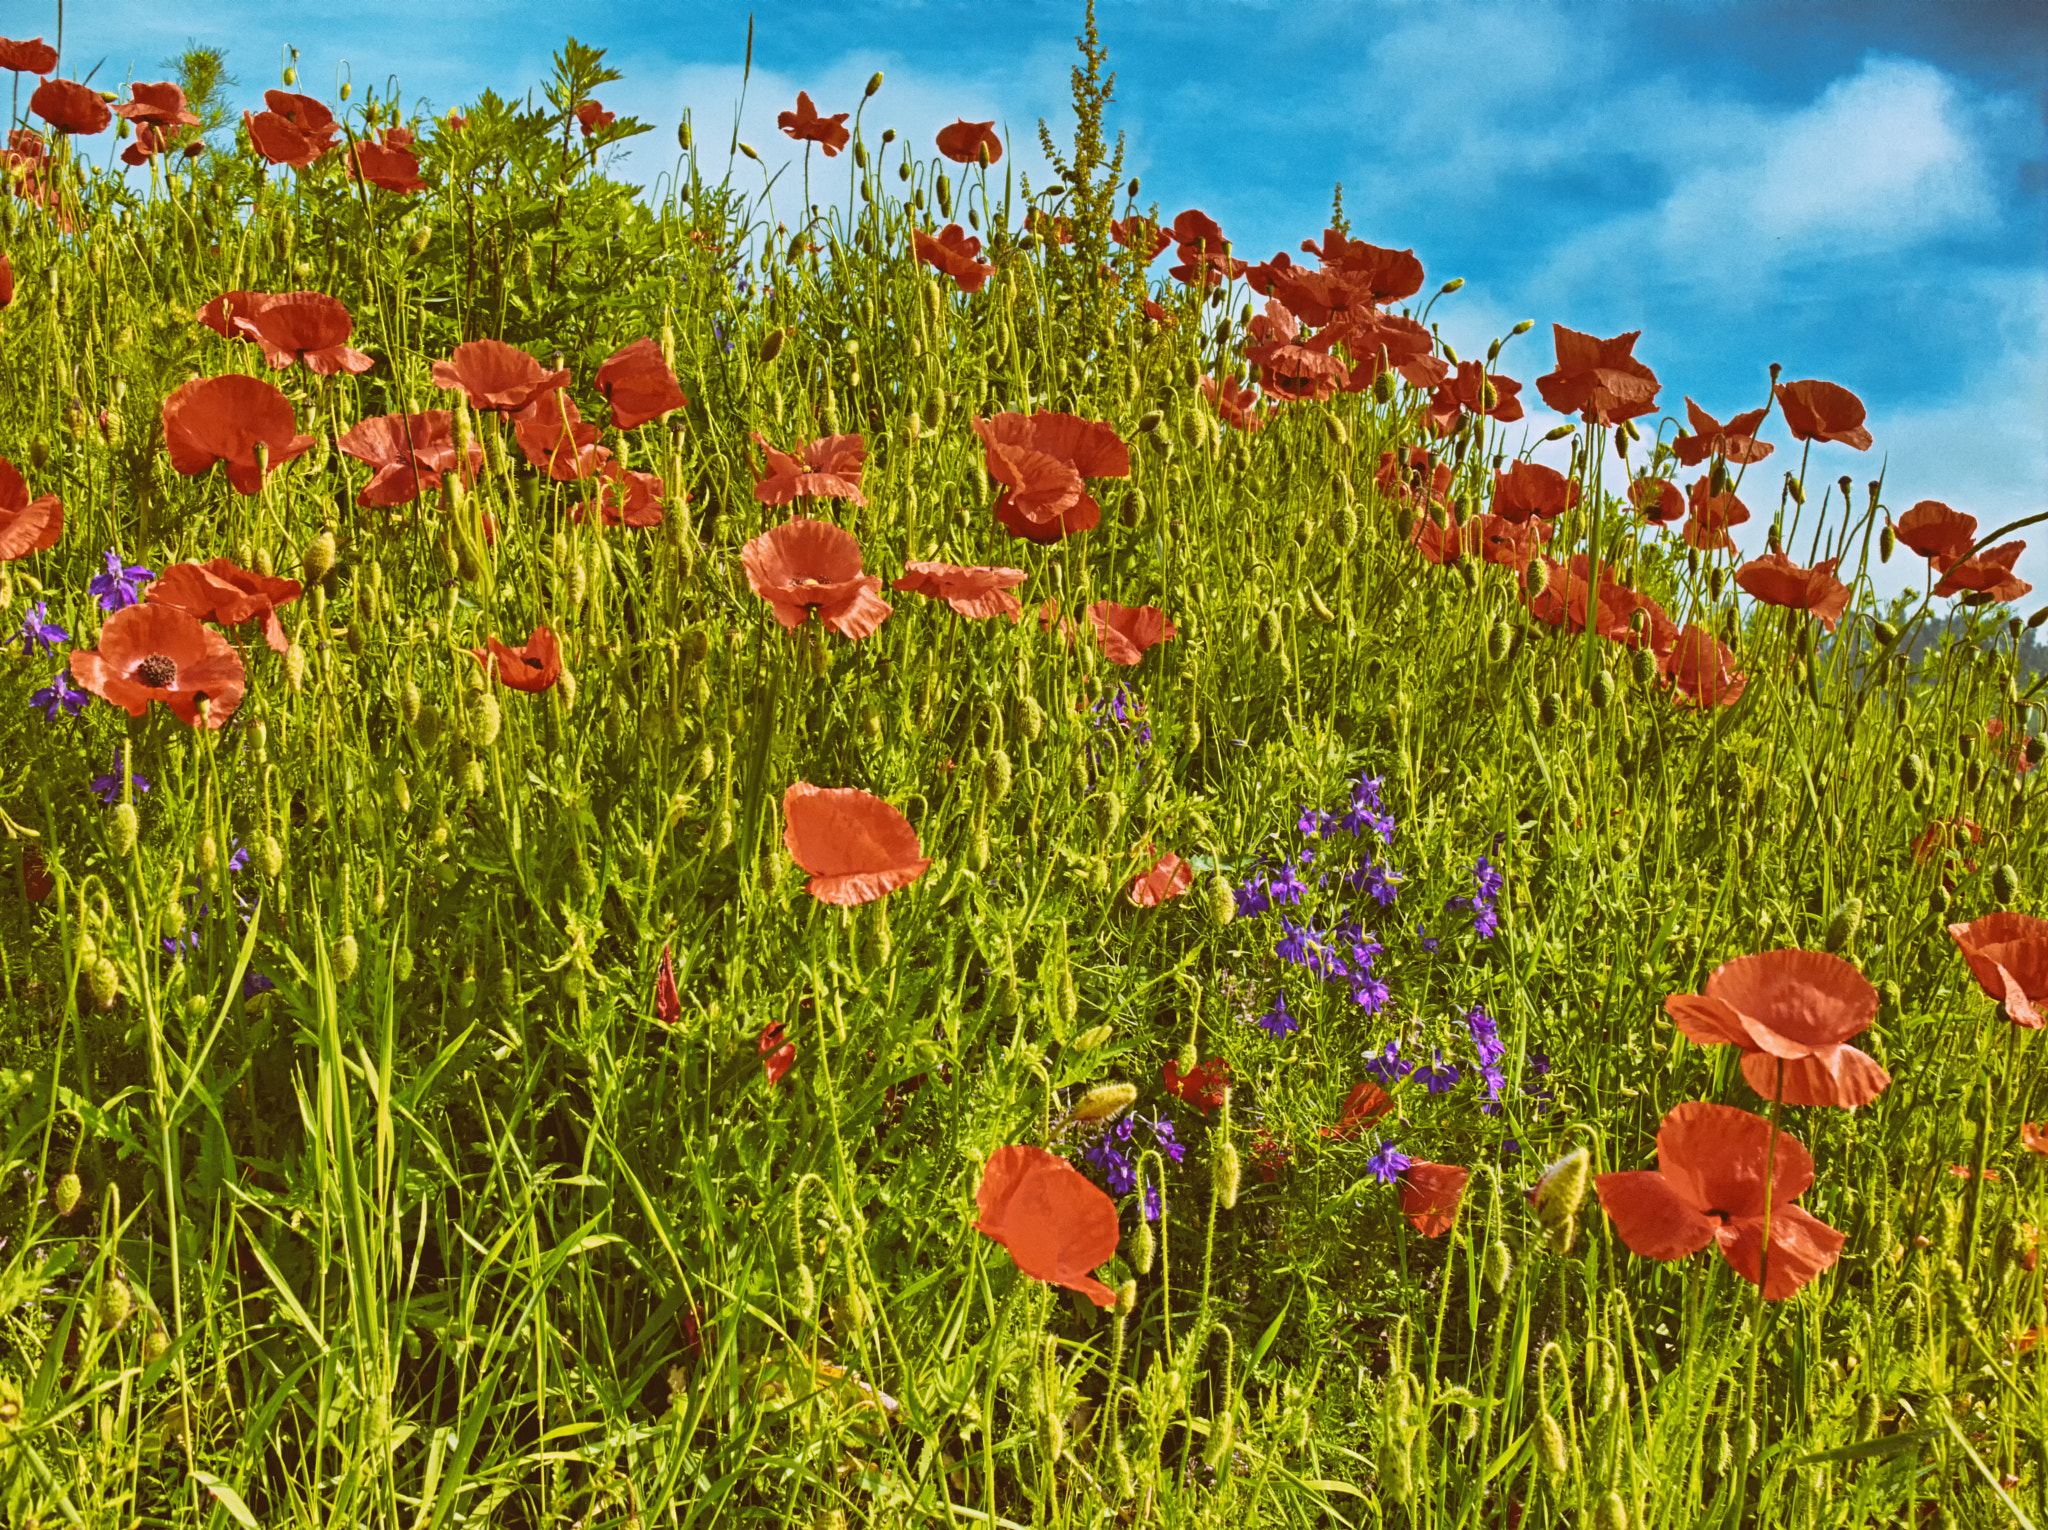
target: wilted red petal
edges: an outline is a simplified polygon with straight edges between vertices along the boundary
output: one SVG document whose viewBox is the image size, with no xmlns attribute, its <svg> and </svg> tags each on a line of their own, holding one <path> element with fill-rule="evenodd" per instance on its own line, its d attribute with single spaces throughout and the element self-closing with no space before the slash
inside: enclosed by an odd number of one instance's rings
<svg viewBox="0 0 2048 1530">
<path fill-rule="evenodd" d="M 1338 1120 L 1334 1125 L 1322 1129 L 1323 1136 L 1338 1139 L 1348 1138 L 1363 1126 L 1369 1124 L 1392 1109 L 1393 1101 L 1386 1091 L 1374 1081 L 1367 1079 L 1356 1083 L 1348 1093 L 1340 1109 Z"/>
<path fill-rule="evenodd" d="M 1193 883 L 1193 867 L 1170 851 L 1158 859 L 1150 868 L 1133 879 L 1127 890 L 1128 901 L 1139 907 L 1150 907 L 1187 892 Z"/>
<path fill-rule="evenodd" d="M 1603 339 L 1553 325 L 1557 370 L 1538 378 L 1537 385 L 1546 402 L 1561 414 L 1580 414 L 1589 422 L 1610 426 L 1653 411 L 1659 385 L 1654 373 L 1631 354 L 1640 331 Z"/>
<path fill-rule="evenodd" d="M 1543 464 L 1517 460 L 1495 476 L 1493 513 L 1509 523 L 1524 523 L 1534 516 L 1548 520 L 1558 518 L 1578 503 L 1579 486 L 1563 474 Z"/>
<path fill-rule="evenodd" d="M 1781 1079 L 1784 1104 L 1856 1108 L 1874 1101 L 1891 1082 L 1889 1073 L 1871 1057 L 1851 1045 L 1821 1048 L 1791 1059 L 1748 1050 L 1741 1059 L 1742 1073 L 1753 1089 L 1767 1100 L 1777 1098 Z"/>
<path fill-rule="evenodd" d="M 1660 661 L 1660 671 L 1673 684 L 1678 699 L 1687 704 L 1704 707 L 1733 705 L 1746 689 L 1747 675 L 1733 667 L 1733 654 L 1711 633 L 1696 625 L 1687 625 L 1670 653 Z"/>
<path fill-rule="evenodd" d="M 1181 1074 L 1177 1060 L 1169 1059 L 1162 1069 L 1162 1081 L 1167 1091 L 1187 1103 L 1204 1110 L 1216 1108 L 1222 1104 L 1230 1085 L 1231 1073 L 1227 1062 L 1219 1056 L 1198 1064 L 1186 1074 Z"/>
<path fill-rule="evenodd" d="M 772 615 L 786 628 L 794 631 L 812 608 L 826 627 L 852 640 L 869 636 L 894 609 L 879 597 L 880 577 L 862 575 L 859 542 L 850 534 L 829 523 L 800 518 L 770 529 L 744 544 L 741 561 L 753 590 L 770 603 Z"/>
<path fill-rule="evenodd" d="M 1649 524 L 1667 524 L 1683 518 L 1687 509 L 1685 497 L 1674 482 L 1668 479 L 1640 476 L 1630 487 L 1630 501 Z"/>
<path fill-rule="evenodd" d="M 485 667 L 509 688 L 530 694 L 542 692 L 558 682 L 561 671 L 559 645 L 552 631 L 544 625 L 535 628 L 525 643 L 516 646 L 506 644 L 495 638 L 490 639 L 487 650 L 471 650 Z"/>
<path fill-rule="evenodd" d="M 58 61 L 58 54 L 55 48 L 47 44 L 39 37 L 27 40 L 0 38 L 0 68 L 19 73 L 45 75 L 53 72 Z"/>
<path fill-rule="evenodd" d="M 1851 963 L 1829 953 L 1795 949 L 1779 949 L 1732 959 L 1715 969 L 1704 986 L 1707 998 L 1723 1002 L 1740 1017 L 1749 1038 L 1744 1047 L 1791 1059 L 1845 1041 L 1867 1029 L 1878 1016 L 1878 992 Z"/>
<path fill-rule="evenodd" d="M 915 830 L 901 813 L 885 801 L 857 788 L 820 789 L 800 780 L 789 787 L 783 799 L 785 823 L 784 844 L 797 864 L 812 876 L 807 890 L 821 902 L 842 906 L 863 904 L 916 881 L 929 867 Z"/>
<path fill-rule="evenodd" d="M 1115 1294 L 1091 1274 L 1114 1255 L 1119 1236 L 1119 1220 L 1114 1202 L 1063 1159 L 1038 1147 L 1010 1144 L 990 1155 L 976 1199 L 980 1214 L 974 1228 L 1005 1246 L 1019 1270 L 1032 1278 L 1080 1292 L 1102 1309 L 1114 1305 Z"/>
<path fill-rule="evenodd" d="M 1088 606 L 1087 615 L 1094 627 L 1098 642 L 1105 657 L 1118 665 L 1133 666 L 1139 663 L 1148 649 L 1177 636 L 1177 628 L 1154 606 L 1125 607 L 1103 599 Z"/>
<path fill-rule="evenodd" d="M 1675 1107 L 1665 1118 L 1658 1133 L 1659 1170 L 1682 1200 L 1703 1214 L 1731 1218 L 1761 1215 L 1764 1208 L 1767 1144 L 1773 1144 L 1770 1197 L 1774 1206 L 1782 1207 L 1794 1201 L 1813 1182 L 1813 1161 L 1801 1143 L 1781 1129 L 1774 1136 L 1768 1119 L 1728 1106 L 1695 1101 Z"/>
<path fill-rule="evenodd" d="M 1965 559 L 1949 563 L 1932 593 L 1939 596 L 1949 596 L 1966 590 L 1976 592 L 1995 602 L 2007 602 L 2018 599 L 2031 591 L 2032 585 L 2012 573 L 2017 558 L 2027 545 L 2023 542 L 2004 543 Z"/>
<path fill-rule="evenodd" d="M 1469 1177 L 1469 1169 L 1416 1159 L 1402 1174 L 1402 1211 L 1417 1231 L 1426 1237 L 1434 1238 L 1448 1233 L 1453 1225 L 1460 1202 Z"/>
<path fill-rule="evenodd" d="M 859 485 L 865 454 L 864 438 L 858 434 L 824 437 L 803 446 L 801 460 L 775 448 L 757 431 L 751 435 L 767 462 L 767 472 L 757 480 L 753 492 L 757 502 L 779 506 L 799 497 L 841 498 L 863 507 L 866 502 Z"/>
<path fill-rule="evenodd" d="M 1712 456 L 1719 456 L 1730 463 L 1747 464 L 1762 460 L 1774 450 L 1772 444 L 1756 441 L 1755 436 L 1767 410 L 1759 409 L 1739 414 L 1723 426 L 1688 397 L 1685 401 L 1693 434 L 1681 432 L 1672 441 L 1673 453 L 1679 464 L 1695 468 Z"/>
<path fill-rule="evenodd" d="M 2022 1122 L 2020 1129 L 2020 1143 L 2024 1149 L 2037 1155 L 2048 1156 L 2048 1122 L 2037 1124 Z"/>
<path fill-rule="evenodd" d="M 681 1019 L 681 1002 L 675 978 L 671 946 L 665 943 L 658 968 L 655 995 L 655 1007 L 656 1019 L 663 1024 L 674 1026 Z"/>
<path fill-rule="evenodd" d="M 982 247 L 979 239 L 969 235 L 957 223 L 947 225 L 936 237 L 917 229 L 912 232 L 916 258 L 954 279 L 957 290 L 967 293 L 979 293 L 994 270 L 992 265 L 978 259 Z"/>
</svg>

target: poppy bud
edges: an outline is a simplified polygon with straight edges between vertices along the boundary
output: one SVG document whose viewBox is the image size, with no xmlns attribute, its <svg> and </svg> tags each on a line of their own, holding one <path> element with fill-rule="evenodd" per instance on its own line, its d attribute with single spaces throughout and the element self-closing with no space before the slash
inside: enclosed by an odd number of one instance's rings
<svg viewBox="0 0 2048 1530">
<path fill-rule="evenodd" d="M 1539 1223 L 1548 1228 L 1574 1216 L 1583 1202 L 1589 1178 L 1590 1157 L 1587 1150 L 1581 1147 L 1550 1165 L 1539 1179 L 1530 1197 Z"/>
<path fill-rule="evenodd" d="M 1825 931 L 1824 942 L 1827 953 L 1838 955 L 1852 942 L 1860 926 L 1863 914 L 1863 906 L 1860 899 L 1852 897 L 1841 904 L 1831 916 Z"/>
<path fill-rule="evenodd" d="M 1153 1264 L 1157 1246 L 1151 1223 L 1143 1214 L 1143 1183 L 1141 1178 L 1139 1187 L 1141 1211 L 1137 1227 L 1129 1243 L 1129 1263 L 1137 1275 L 1149 1275 Z"/>
<path fill-rule="evenodd" d="M 1994 869 L 1991 881 L 1991 888 L 1996 901 L 2004 905 L 2010 905 L 2018 896 L 2020 885 L 2017 870 L 2008 863 L 2002 863 Z"/>
<path fill-rule="evenodd" d="M 997 747 L 992 750 L 983 770 L 983 787 L 990 803 L 1000 803 L 1010 794 L 1013 778 L 1013 769 L 1008 755 L 1002 748 Z"/>
<path fill-rule="evenodd" d="M 1088 1121 L 1108 1119 L 1120 1114 L 1136 1101 L 1138 1091 L 1134 1085 L 1119 1082 L 1100 1084 L 1089 1090 L 1072 1109 L 1074 1119 Z"/>
<path fill-rule="evenodd" d="M 58 1179 L 53 1189 L 53 1203 L 58 1216 L 68 1218 L 77 1207 L 82 1197 L 82 1183 L 79 1176 L 75 1171 L 68 1171 Z"/>
<path fill-rule="evenodd" d="M 1785 491 L 1795 505 L 1803 508 L 1805 501 L 1803 485 L 1793 474 L 1788 471 L 1785 476 Z"/>
<path fill-rule="evenodd" d="M 1722 595 L 1725 583 L 1725 576 L 1724 571 L 1719 565 L 1709 568 L 1707 581 L 1710 597 L 1717 602 Z"/>
<path fill-rule="evenodd" d="M 302 566 L 305 583 L 310 586 L 319 583 L 335 566 L 337 559 L 336 540 L 333 531 L 324 531 L 307 543 L 302 556 Z"/>
<path fill-rule="evenodd" d="M 1512 1258 L 1505 1241 L 1497 1239 L 1489 1247 L 1485 1255 L 1484 1274 L 1486 1282 L 1496 1296 L 1503 1292 L 1512 1272 Z"/>
<path fill-rule="evenodd" d="M 1618 1492 L 1609 1489 L 1596 1502 L 1593 1518 L 1594 1530 L 1628 1530 L 1629 1520 L 1625 1503 Z"/>
<path fill-rule="evenodd" d="M 882 71 L 877 71 L 868 82 L 864 94 L 864 99 L 869 99 L 879 92 L 883 85 L 884 77 Z"/>
<path fill-rule="evenodd" d="M 1394 397 L 1395 387 L 1393 373 L 1386 371 L 1381 371 L 1374 377 L 1372 389 L 1375 400 L 1382 404 L 1390 403 Z"/>
<path fill-rule="evenodd" d="M 1212 1182 L 1219 1201 L 1225 1209 L 1234 1209 L 1241 1180 L 1241 1159 L 1233 1141 L 1225 1137 L 1212 1160 Z"/>
<path fill-rule="evenodd" d="M 459 772 L 459 784 L 464 794 L 473 799 L 482 799 L 488 788 L 487 776 L 481 763 L 473 754 L 463 764 Z"/>
<path fill-rule="evenodd" d="M 1098 840 L 1108 842 L 1115 834 L 1122 817 L 1122 803 L 1115 797 L 1106 793 L 1095 797 L 1093 810 L 1094 824 Z"/>
<path fill-rule="evenodd" d="M 469 741 L 481 748 L 488 748 L 496 742 L 501 729 L 502 715 L 494 694 L 488 690 L 480 690 L 472 696 L 465 714 L 466 731 Z"/>
<path fill-rule="evenodd" d="M 1916 792 L 1926 775 L 1926 765 L 1921 756 L 1916 753 L 1909 753 L 1901 759 L 1898 769 L 1898 779 L 1901 789 L 1908 794 Z"/>
<path fill-rule="evenodd" d="M 88 973 L 88 987 L 94 1002 L 103 1010 L 111 1010 L 120 995 L 120 974 L 112 959 L 102 955 L 91 964 Z"/>
<path fill-rule="evenodd" d="M 1263 612 L 1256 630 L 1256 641 L 1259 648 L 1270 655 L 1279 648 L 1283 637 L 1282 619 L 1276 606 Z"/>
<path fill-rule="evenodd" d="M 116 805 L 113 811 L 109 836 L 110 847 L 117 857 L 125 857 L 135 848 L 139 835 L 139 822 L 137 811 L 131 802 L 124 800 Z"/>
<path fill-rule="evenodd" d="M 1614 683 L 1612 675 L 1604 669 L 1595 672 L 1589 686 L 1589 698 L 1593 707 L 1597 710 L 1605 710 L 1614 698 Z"/>
<path fill-rule="evenodd" d="M 1883 1401 L 1877 1392 L 1867 1392 L 1859 1401 L 1856 1417 L 1856 1432 L 1859 1441 L 1874 1439 L 1882 1421 Z"/>
<path fill-rule="evenodd" d="M 132 1314 L 134 1305 L 132 1292 L 125 1280 L 117 1273 L 110 1275 L 100 1288 L 95 1305 L 96 1320 L 101 1328 L 108 1331 L 118 1331 Z"/>
<path fill-rule="evenodd" d="M 1538 720 L 1541 726 L 1547 729 L 1557 726 L 1562 717 L 1562 699 L 1555 691 L 1542 696 L 1538 709 Z"/>
<path fill-rule="evenodd" d="M 1653 681 L 1657 672 L 1656 655 L 1649 647 L 1635 649 L 1631 659 L 1633 675 L 1638 684 L 1647 685 Z"/>
<path fill-rule="evenodd" d="M 1204 889 L 1204 909 L 1211 926 L 1219 929 L 1232 922 L 1236 914 L 1236 898 L 1234 890 L 1228 880 L 1219 872 L 1209 878 Z"/>
</svg>

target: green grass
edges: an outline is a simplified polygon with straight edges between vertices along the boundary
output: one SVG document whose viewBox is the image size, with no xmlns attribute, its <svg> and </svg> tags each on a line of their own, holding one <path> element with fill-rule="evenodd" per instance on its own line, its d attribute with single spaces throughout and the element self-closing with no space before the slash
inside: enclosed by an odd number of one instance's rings
<svg viewBox="0 0 2048 1530">
<path fill-rule="evenodd" d="M 1882 500 L 1779 502 L 1792 551 L 1844 555 L 1858 599 L 1834 638 L 1736 600 L 1724 570 L 1629 514 L 1612 432 L 1581 428 L 1583 498 L 1551 550 L 1597 546 L 1673 615 L 1733 636 L 1748 691 L 1733 708 L 1688 711 L 1617 646 L 1531 621 L 1514 569 L 1425 565 L 1374 478 L 1382 452 L 1429 444 L 1413 388 L 1282 407 L 1253 435 L 1221 428 L 1193 382 L 1242 363 L 1241 287 L 1214 305 L 1162 278 L 1170 329 L 1138 313 L 1146 273 L 1100 226 L 1132 202 L 1104 157 L 1098 83 L 1078 75 L 1072 250 L 1020 239 L 1026 188 L 876 137 L 887 90 L 862 105 L 862 159 L 809 160 L 802 194 L 700 138 L 651 198 L 608 180 L 569 115 L 611 76 L 572 44 L 538 109 L 479 103 L 461 133 L 422 133 L 427 193 L 364 192 L 331 159 L 298 176 L 225 145 L 132 189 L 101 171 L 111 137 L 67 146 L 68 232 L 21 199 L 4 213 L 18 294 L 0 319 L 0 452 L 67 507 L 62 542 L 5 568 L 11 622 L 36 600 L 86 648 L 103 617 L 87 586 L 109 547 L 150 568 L 218 555 L 292 574 L 326 531 L 339 559 L 284 616 L 296 659 L 247 642 L 248 698 L 217 734 L 101 704 L 51 723 L 27 703 L 63 660 L 0 658 L 0 1519 L 9 1525 L 1083 1525 L 2041 1525 L 2048 1516 L 2048 1365 L 2012 1341 L 2048 1319 L 2021 1227 L 2048 1225 L 2048 1166 L 2019 1150 L 2018 1123 L 2048 1115 L 2039 1042 L 1997 1019 L 1941 928 L 1996 904 L 2039 908 L 2039 777 L 2000 765 L 1980 726 L 2039 729 L 2003 609 L 1909 600 L 1879 635 L 1869 556 Z M 1559 1253 L 1524 1199 L 1542 1164 L 1583 1146 L 1599 1172 L 1650 1166 L 1663 1113 L 1696 1098 L 1763 1110 L 1728 1056 L 1678 1037 L 1660 1006 L 1737 954 L 1834 943 L 1885 995 L 1868 1047 L 1895 1080 L 1868 1108 L 1783 1112 L 1819 1168 L 1800 1204 L 1849 1236 L 1839 1262 L 1794 1299 L 1766 1307 L 1711 1251 L 1668 1266 L 1630 1255 L 1591 1201 Z M 473 496 L 376 511 L 331 436 L 362 417 L 443 406 L 430 364 L 478 335 L 561 356 L 588 416 L 596 363 L 643 334 L 669 350 L 689 408 L 608 444 L 672 491 L 658 530 L 572 524 L 583 489 L 536 480 L 496 428 Z M 739 546 L 792 512 L 755 503 L 753 429 L 785 448 L 839 429 L 866 435 L 865 507 L 818 503 L 886 577 L 916 556 L 1026 568 L 1025 607 L 1156 603 L 1180 632 L 1127 672 L 1032 620 L 971 622 L 912 594 L 867 641 L 783 633 L 744 581 Z M 1174 1121 L 1184 1161 L 1148 1160 L 1168 1210 L 1144 1274 L 1131 1198 L 1110 1283 L 1137 1282 L 1127 1319 L 1025 1278 L 971 1225 L 981 1161 L 1004 1143 L 1084 1144 L 1067 1107 L 1108 1080 Z M 1333 886 L 1290 913 L 1377 930 L 1391 1001 L 1375 1014 L 1274 956 L 1278 914 L 1219 920 L 1214 887 L 1299 850 L 1302 807 L 1340 808 L 1360 772 L 1381 777 L 1403 883 L 1392 911 Z M 1097 482 L 1102 525 L 1047 549 L 1001 532 L 971 417 L 1054 408 L 1109 422 L 1133 448 L 1131 483 Z M 816 905 L 781 846 L 780 793 L 793 780 L 869 789 L 905 811 L 935 864 L 915 885 L 854 913 Z M 187 378 L 241 369 L 278 383 L 321 443 L 252 498 L 168 466 L 158 407 Z M 276 372 L 191 321 L 222 290 L 306 288 L 341 297 L 377 367 L 359 378 Z M 500 731 L 479 742 L 475 647 L 547 623 L 562 637 L 570 685 L 497 697 Z M 1382 1142 L 1474 1171 L 1453 1232 L 1423 1240 L 1366 1164 Z M 1392 1041 L 1467 1074 L 1443 1095 L 1404 1081 L 1379 1128 L 1327 1137 L 1368 1053 Z M 914 260 L 944 170 L 998 271 L 965 298 Z M 1462 506 L 1484 506 L 1492 456 L 1524 449 L 1521 428 L 1485 422 L 1448 447 Z M 1462 1013 L 1483 1002 L 1508 1045 L 1502 1113 L 1484 1114 Z M 1220 1056 L 1236 1080 L 1228 1111 L 1200 1112 L 1165 1094 L 1162 1064 Z M 131 848 L 87 785 L 123 758 L 150 781 Z M 1151 850 L 1194 862 L 1194 893 L 1142 910 L 1121 895 Z M 1485 852 L 1506 876 L 1497 938 L 1452 909 Z M 1931 817 L 1964 813 L 1987 843 L 1918 867 L 1907 847 Z M 779 1021 L 799 1054 L 771 1089 L 755 1042 Z M 673 949 L 683 1019 L 652 1018 L 662 949 Z M 1278 1041 L 1250 1022 L 1281 991 L 1303 1026 Z M 1226 1137 L 1251 1165 L 1231 1206 L 1213 1166 Z M 1500 367 L 1533 379 L 1539 340 L 1504 337 Z M 1323 854 L 1363 866 L 1374 841 L 1332 834 Z M 1151 734 L 1105 711 L 1119 685 Z"/>
</svg>

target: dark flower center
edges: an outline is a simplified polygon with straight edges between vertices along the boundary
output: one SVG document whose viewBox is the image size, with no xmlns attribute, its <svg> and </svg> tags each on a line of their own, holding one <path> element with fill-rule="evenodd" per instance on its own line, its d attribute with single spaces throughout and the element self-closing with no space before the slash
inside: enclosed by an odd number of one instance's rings
<svg viewBox="0 0 2048 1530">
<path fill-rule="evenodd" d="M 162 689 L 168 688 L 175 682 L 178 672 L 175 660 L 160 654 L 154 654 L 144 659 L 135 667 L 134 678 L 145 686 Z"/>
</svg>

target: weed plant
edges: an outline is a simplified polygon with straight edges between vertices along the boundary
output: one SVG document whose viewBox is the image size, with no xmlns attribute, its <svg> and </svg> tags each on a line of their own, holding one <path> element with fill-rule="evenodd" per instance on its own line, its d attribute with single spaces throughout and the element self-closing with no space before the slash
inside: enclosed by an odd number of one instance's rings
<svg viewBox="0 0 2048 1530">
<path fill-rule="evenodd" d="M 1316 396 L 1311 361 L 1262 363 L 1265 402 L 1242 412 L 1247 353 L 1278 342 L 1231 254 L 1194 235 L 1192 281 L 1161 278 L 1108 224 L 1161 215 L 1123 175 L 1092 16 L 1057 187 L 877 134 L 878 75 L 829 156 L 821 128 L 794 184 L 683 122 L 677 166 L 644 195 L 605 174 L 607 148 L 646 128 L 602 114 L 603 56 L 571 42 L 537 105 L 484 95 L 459 118 L 404 119 L 397 96 L 342 94 L 337 150 L 296 171 L 193 126 L 125 181 L 106 135 L 16 141 L 3 217 L 14 297 L 0 317 L 0 451 L 65 512 L 56 544 L 0 565 L 0 605 L 22 629 L 0 665 L 0 1516 L 9 1526 L 1364 1525 L 2040 1525 L 2048 1468 L 2041 1227 L 2048 1168 L 2021 1130 L 2048 1113 L 2040 1044 L 1974 980 L 1944 925 L 2039 901 L 2039 704 L 2013 680 L 2022 626 L 1998 597 L 1919 596 L 1881 616 L 1872 577 L 1896 534 L 1883 490 L 1714 461 L 1707 489 L 1775 498 L 1773 544 L 1843 562 L 1840 624 L 1739 596 L 1734 550 L 1644 522 L 1630 484 L 1672 470 L 1675 420 L 1579 424 L 1550 543 L 1479 555 L 1496 474 L 1539 444 L 1477 409 L 1539 341 L 1503 335 L 1447 433 L 1427 418 L 1438 393 L 1354 353 L 1368 385 Z M 459 414 L 481 468 L 384 507 L 335 438 L 361 420 L 452 407 L 432 368 L 466 341 L 500 339 L 567 373 L 583 418 L 604 422 L 598 364 L 646 337 L 688 403 L 601 446 L 662 483 L 659 525 L 603 525 L 593 482 L 536 471 L 502 415 Z M 1847 1240 L 1796 1296 L 1768 1303 L 1713 1250 L 1665 1263 L 1629 1251 L 1586 1178 L 1654 1168 L 1660 1121 L 1693 1100 L 1764 1114 L 1817 1165 L 1798 1206 Z M 1891 1083 L 1857 1110 L 1760 1103 L 1733 1047 L 1695 1045 L 1663 1009 L 1732 958 L 1791 946 L 1835 953 L 1882 996 L 1863 1045 Z M 215 557 L 304 585 L 277 613 L 288 653 L 231 626 L 247 692 L 217 728 L 49 693 L 152 576 Z M 843 527 L 885 582 L 914 560 L 1018 567 L 1021 620 L 973 619 L 909 591 L 868 637 L 781 626 L 747 580 L 742 546 L 799 513 Z M 1114 1196 L 1122 1244 L 1099 1272 L 1113 1305 L 1024 1276 L 975 1220 L 992 1154 L 1048 1147 Z M 1042 545 L 1002 530 L 978 420 L 1048 409 L 1106 423 L 1129 449 L 1128 478 L 1088 478 L 1100 524 Z M 858 787 L 901 810 L 931 865 L 906 886 L 851 909 L 818 901 L 784 845 L 785 790 Z M 162 405 L 190 381 L 234 372 L 281 388 L 310 448 L 259 454 L 253 494 L 170 462 Z M 346 304 L 368 371 L 280 369 L 194 320 L 214 298 L 242 292 L 324 292 Z M 859 433 L 859 495 L 761 503 L 755 431 L 779 449 Z M 472 655 L 548 627 L 561 645 L 558 683 L 524 694 Z M 1671 618 L 1591 620 L 1568 555 L 1588 553 Z M 1086 612 L 1099 600 L 1164 612 L 1174 635 L 1120 666 Z M 409 119 L 424 190 L 386 191 L 343 167 Z M 920 260 L 913 236 L 960 219 L 983 243 L 965 283 Z M 1432 1211 L 1421 1174 L 1470 1170 Z"/>
</svg>

